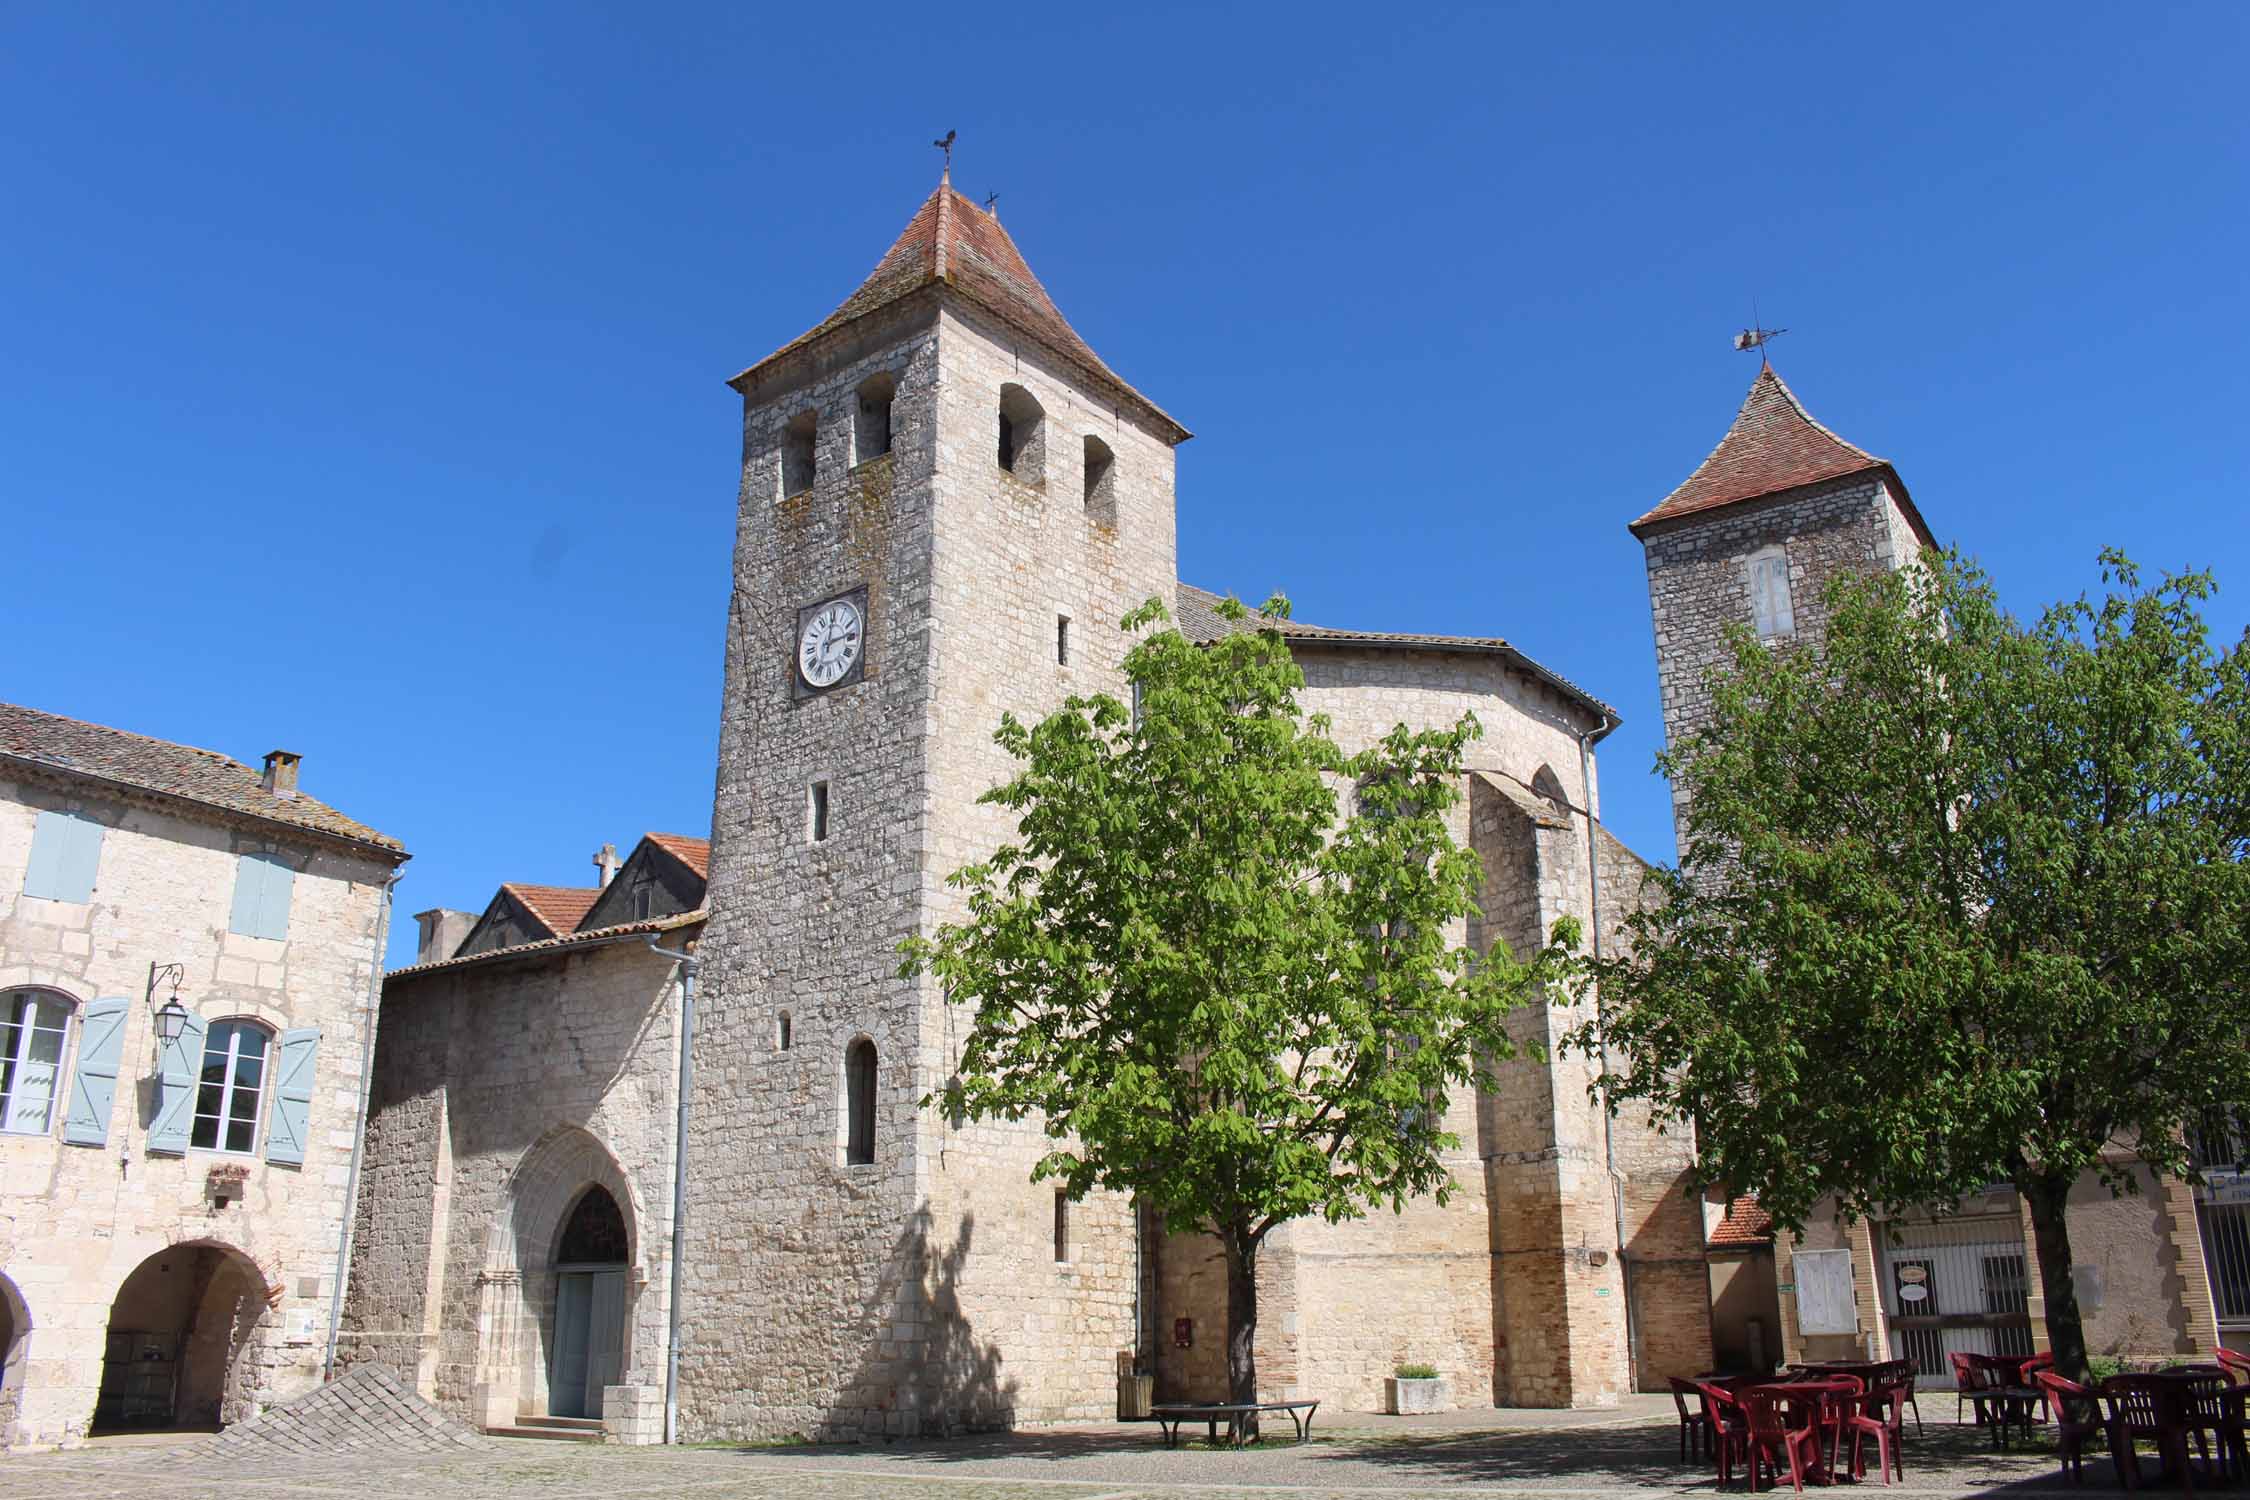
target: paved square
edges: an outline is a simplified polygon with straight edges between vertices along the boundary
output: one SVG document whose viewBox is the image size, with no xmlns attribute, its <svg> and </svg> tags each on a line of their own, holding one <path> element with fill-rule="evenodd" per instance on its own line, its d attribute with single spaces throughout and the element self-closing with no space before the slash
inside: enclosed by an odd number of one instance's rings
<svg viewBox="0 0 2250 1500">
<path fill-rule="evenodd" d="M 858 1446 L 627 1448 L 501 1439 L 436 1452 L 397 1448 L 328 1454 L 225 1452 L 205 1438 L 185 1448 L 146 1438 L 63 1453 L 15 1457 L 0 1466 L 0 1496 L 57 1500 L 160 1493 L 168 1500 L 232 1500 L 281 1495 L 381 1500 L 450 1500 L 483 1497 L 606 1500 L 673 1495 L 748 1500 L 1239 1500 L 1249 1494 L 1337 1500 L 1344 1497 L 1660 1495 L 1717 1493 L 1708 1467 L 1680 1463 L 1669 1406 L 1638 1397 L 1624 1412 L 1463 1412 L 1415 1423 L 1349 1414 L 1310 1443 L 1218 1451 L 1199 1444 L 1166 1451 L 1150 1425 L 1068 1428 L 930 1442 Z M 1979 1430 L 1940 1420 L 1908 1441 L 1906 1481 L 1882 1492 L 1903 1497 L 2115 1491 L 2107 1462 L 2089 1464 L 2085 1491 L 2074 1490 L 2059 1470 L 2049 1434 L 2037 1434 L 2029 1447 L 1997 1455 Z"/>
</svg>

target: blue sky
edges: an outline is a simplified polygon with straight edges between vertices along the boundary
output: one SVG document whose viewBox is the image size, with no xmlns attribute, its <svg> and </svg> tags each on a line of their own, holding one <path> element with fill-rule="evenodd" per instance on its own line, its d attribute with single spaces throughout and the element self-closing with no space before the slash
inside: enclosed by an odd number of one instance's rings
<svg viewBox="0 0 2250 1500">
<path fill-rule="evenodd" d="M 1624 711 L 1603 756 L 1608 821 L 1645 853 L 1671 855 L 1644 569 L 1624 523 L 1676 485 L 1720 436 L 1755 369 L 1727 343 L 1759 305 L 1783 375 L 1828 426 L 1897 463 L 1934 530 L 1982 558 L 2021 609 L 2093 586 L 2097 548 L 2121 543 L 2148 566 L 2217 568 L 2221 632 L 2242 629 L 2250 579 L 2244 512 L 2250 11 L 2237 6 L 1321 8 L 576 6 L 12 6 L 0 12 L 0 125 L 10 166 L 0 253 L 0 514 L 7 516 L 3 698 L 255 758 L 278 744 L 304 752 L 307 789 L 404 839 L 415 852 L 400 907 L 480 906 L 501 879 L 586 884 L 600 843 L 708 827 L 738 436 L 728 375 L 819 321 L 865 274 L 936 179 L 931 137 L 958 128 L 957 182 L 986 193 L 1068 317 L 1113 366 L 1200 434 L 1180 451 L 1180 559 L 1189 580 L 1254 596 L 1285 588 L 1305 619 L 1346 626 L 1504 635 Z"/>
</svg>

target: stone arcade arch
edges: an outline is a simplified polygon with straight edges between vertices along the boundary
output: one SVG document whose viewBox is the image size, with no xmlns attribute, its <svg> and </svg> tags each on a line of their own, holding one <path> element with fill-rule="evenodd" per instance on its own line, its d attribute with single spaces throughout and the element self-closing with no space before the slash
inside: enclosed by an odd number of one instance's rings
<svg viewBox="0 0 2250 1500">
<path fill-rule="evenodd" d="M 527 1417 L 600 1417 L 600 1384 L 618 1381 L 633 1364 L 633 1333 L 649 1278 L 643 1252 L 647 1216 L 629 1178 L 611 1153 L 584 1128 L 568 1124 L 552 1129 L 527 1151 L 510 1179 L 503 1207 L 488 1230 L 485 1269 L 480 1275 L 476 1401 L 477 1417 L 485 1427 L 512 1427 Z M 591 1358 L 608 1335 L 589 1326 L 599 1294 L 604 1329 L 615 1328 L 615 1368 L 597 1367 Z M 564 1253 L 583 1254 L 593 1244 L 615 1261 L 564 1263 Z M 559 1353 L 566 1368 L 586 1370 L 578 1380 L 554 1381 Z M 596 1239 L 588 1240 L 589 1220 L 599 1221 Z M 606 1276 L 598 1285 L 580 1278 Z M 575 1343 L 583 1329 L 589 1341 Z"/>
<path fill-rule="evenodd" d="M 28 1308 L 14 1282 L 4 1274 L 0 1274 L 0 1451 L 15 1443 L 18 1413 L 31 1325 Z"/>
<path fill-rule="evenodd" d="M 231 1246 L 205 1241 L 177 1243 L 146 1258 L 124 1279 L 113 1301 L 106 1327 L 101 1379 L 91 1424 L 94 1432 L 213 1427 L 252 1416 L 266 1348 L 277 1321 L 265 1272 L 248 1256 Z"/>
</svg>

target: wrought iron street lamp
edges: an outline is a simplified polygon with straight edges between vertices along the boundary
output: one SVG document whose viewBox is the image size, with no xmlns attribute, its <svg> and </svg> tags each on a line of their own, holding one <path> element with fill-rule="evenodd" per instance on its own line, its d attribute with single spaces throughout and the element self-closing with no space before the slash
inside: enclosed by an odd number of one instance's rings
<svg viewBox="0 0 2250 1500">
<path fill-rule="evenodd" d="M 154 994 L 161 980 L 167 977 L 171 980 L 171 993 L 163 1006 L 155 1009 L 154 1017 L 156 1033 L 161 1043 L 168 1046 L 178 1041 L 185 1029 L 190 1014 L 179 999 L 178 988 L 184 976 L 184 964 L 176 963 L 161 965 L 151 962 L 147 993 L 148 1003 L 154 1008 Z"/>
</svg>

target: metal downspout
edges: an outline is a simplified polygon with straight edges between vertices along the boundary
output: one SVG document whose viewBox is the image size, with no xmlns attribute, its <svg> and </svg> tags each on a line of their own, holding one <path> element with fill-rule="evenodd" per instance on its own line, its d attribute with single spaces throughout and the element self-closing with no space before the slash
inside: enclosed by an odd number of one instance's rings
<svg viewBox="0 0 2250 1500">
<path fill-rule="evenodd" d="M 700 961 L 690 953 L 662 948 L 651 935 L 646 943 L 652 953 L 678 961 L 681 971 L 681 994 L 673 1182 L 672 1186 L 669 1285 L 666 1344 L 664 1443 L 675 1444 L 678 1440 L 678 1400 L 687 1191 L 687 1144 L 693 1071 L 692 1056 L 695 984 Z"/>
<path fill-rule="evenodd" d="M 1623 1177 L 1616 1168 L 1614 1154 L 1614 1118 L 1611 1103 L 1605 1088 L 1602 1114 L 1605 1167 L 1610 1178 L 1628 1345 L 1627 1391 L 1636 1387 L 1639 1364 L 1639 1328 L 1627 1241 Z M 1586 819 L 1589 868 L 1589 941 L 1591 958 L 1597 963 L 1601 957 L 1601 923 L 1599 834 L 1591 793 L 1591 740 L 1613 727 L 1606 711 L 1595 731 L 1576 733 L 1581 761 L 1581 790 Z M 1597 1025 L 1598 1058 L 1605 1077 L 1611 1070 L 1605 1032 Z"/>
<path fill-rule="evenodd" d="M 356 1195 L 361 1172 L 372 1081 L 372 1059 L 380 1008 L 388 930 L 396 883 L 403 877 L 403 868 L 395 868 L 383 884 L 373 946 L 368 1007 L 364 1021 L 357 1118 L 347 1180 L 323 1363 L 323 1381 L 333 1380 L 356 1211 Z"/>
</svg>

